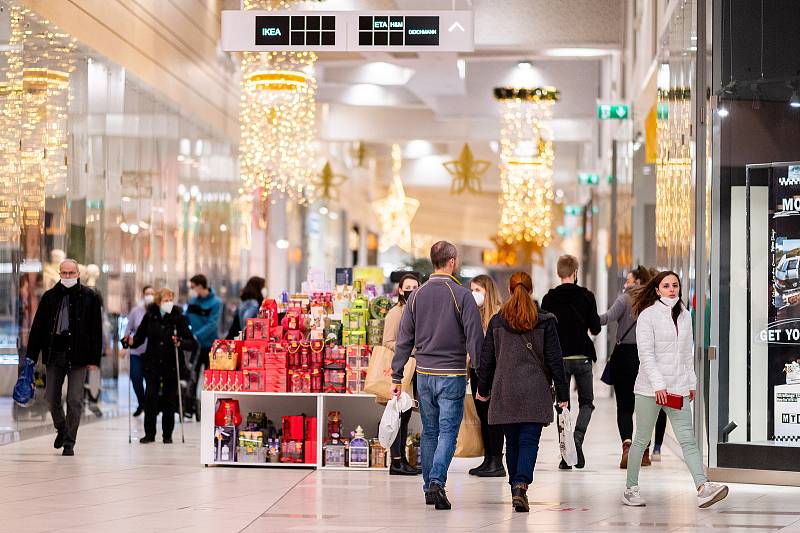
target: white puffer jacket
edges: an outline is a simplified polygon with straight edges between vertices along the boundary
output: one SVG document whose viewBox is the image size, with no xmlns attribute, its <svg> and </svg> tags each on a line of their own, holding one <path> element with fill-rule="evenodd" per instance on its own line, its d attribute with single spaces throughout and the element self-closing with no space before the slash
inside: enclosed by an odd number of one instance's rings
<svg viewBox="0 0 800 533">
<path fill-rule="evenodd" d="M 687 397 L 690 390 L 696 390 L 697 379 L 694 368 L 693 327 L 690 313 L 684 308 L 678 319 L 677 330 L 671 314 L 671 309 L 660 301 L 656 301 L 653 305 L 643 311 L 638 317 L 636 334 L 640 366 L 634 389 L 634 393 L 654 398 L 656 390 L 666 390 L 671 393 Z"/>
</svg>

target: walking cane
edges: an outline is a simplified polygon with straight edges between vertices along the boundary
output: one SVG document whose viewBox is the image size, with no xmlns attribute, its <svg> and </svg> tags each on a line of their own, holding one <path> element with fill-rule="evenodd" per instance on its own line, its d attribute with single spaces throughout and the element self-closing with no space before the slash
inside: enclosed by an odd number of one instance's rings
<svg viewBox="0 0 800 533">
<path fill-rule="evenodd" d="M 132 382 L 130 366 L 130 358 L 131 356 L 129 351 L 129 385 L 127 393 L 128 393 L 128 423 L 129 435 L 128 433 L 129 440 L 129 444 L 133 443 L 132 442 L 132 433 L 131 400 L 131 394 Z"/>
<path fill-rule="evenodd" d="M 179 359 L 179 351 L 178 346 L 175 346 L 176 378 L 177 380 L 177 389 L 179 408 L 179 413 L 181 433 L 181 437 L 182 443 L 185 443 L 184 424 L 183 406 L 182 404 L 181 381 Z M 174 328 L 174 335 L 177 339 L 177 328 Z"/>
</svg>

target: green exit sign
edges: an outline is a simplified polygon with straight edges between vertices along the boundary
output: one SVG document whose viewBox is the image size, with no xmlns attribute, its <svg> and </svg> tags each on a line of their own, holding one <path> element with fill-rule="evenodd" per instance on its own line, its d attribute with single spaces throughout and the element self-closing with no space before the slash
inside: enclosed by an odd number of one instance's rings
<svg viewBox="0 0 800 533">
<path fill-rule="evenodd" d="M 600 177 L 598 174 L 584 173 L 580 173 L 578 177 L 580 185 L 598 185 L 600 181 Z"/>
<path fill-rule="evenodd" d="M 600 104 L 598 107 L 598 118 L 602 120 L 607 120 L 611 119 L 616 120 L 624 120 L 629 118 L 629 106 L 624 104 Z"/>
</svg>

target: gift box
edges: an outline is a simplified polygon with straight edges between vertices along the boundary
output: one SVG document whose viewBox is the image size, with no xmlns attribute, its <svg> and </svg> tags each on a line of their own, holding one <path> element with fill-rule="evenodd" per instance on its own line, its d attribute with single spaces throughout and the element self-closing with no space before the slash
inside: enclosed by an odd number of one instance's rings
<svg viewBox="0 0 800 533">
<path fill-rule="evenodd" d="M 324 362 L 324 367 L 327 369 L 337 369 L 341 370 L 346 368 L 346 352 L 344 347 L 338 346 L 327 346 L 325 351 Z"/>
<path fill-rule="evenodd" d="M 209 354 L 209 368 L 213 370 L 237 370 L 239 367 L 239 360 L 242 341 L 228 340 L 215 340 Z"/>
<path fill-rule="evenodd" d="M 346 463 L 345 456 L 346 458 L 346 452 L 345 445 L 340 443 L 335 444 L 331 443 L 324 446 L 324 465 L 332 467 L 344 467 Z"/>
<path fill-rule="evenodd" d="M 303 332 L 299 330 L 286 330 L 284 333 L 283 340 L 289 343 L 295 342 L 299 343 L 305 339 L 305 336 Z"/>
<path fill-rule="evenodd" d="M 210 391 L 214 390 L 214 370 L 204 370 L 203 390 Z"/>
<path fill-rule="evenodd" d="M 340 345 L 342 340 L 342 325 L 341 321 L 337 320 L 330 320 L 325 328 L 325 341 L 326 345 Z"/>
<path fill-rule="evenodd" d="M 309 354 L 309 366 L 312 368 L 322 368 L 324 364 L 325 343 L 321 340 L 312 340 L 309 344 L 310 353 Z"/>
<path fill-rule="evenodd" d="M 290 331 L 296 331 L 304 329 L 303 313 L 301 307 L 290 307 L 283 319 L 281 325 L 287 333 Z"/>
<path fill-rule="evenodd" d="M 289 382 L 290 392 L 295 393 L 312 393 L 311 384 L 311 374 L 309 370 L 293 369 L 289 371 Z"/>
<path fill-rule="evenodd" d="M 242 351 L 242 369 L 256 369 L 263 368 L 265 364 L 266 356 L 270 348 L 270 343 L 265 340 L 248 340 L 243 342 Z"/>
<path fill-rule="evenodd" d="M 318 368 L 314 368 L 309 371 L 310 373 L 311 384 L 310 385 L 312 393 L 319 393 L 323 392 L 323 375 L 322 370 Z"/>
<path fill-rule="evenodd" d="M 374 346 L 381 345 L 382 343 L 384 328 L 384 319 L 371 319 L 368 326 L 367 333 L 367 344 Z"/>
<path fill-rule="evenodd" d="M 284 437 L 281 441 L 281 451 L 280 462 L 289 463 L 302 463 L 305 461 L 304 446 L 304 440 L 294 440 L 292 439 L 288 440 Z M 314 464 L 316 460 L 311 463 Z"/>
<path fill-rule="evenodd" d="M 245 447 L 239 446 L 237 449 L 237 453 L 236 462 L 241 463 L 265 463 L 267 458 L 267 453 L 268 449 L 264 447 Z"/>
<path fill-rule="evenodd" d="M 359 369 L 366 369 L 369 365 L 369 358 L 371 350 L 370 350 L 369 346 L 363 345 L 351 345 L 346 347 L 346 363 L 348 368 Z"/>
<path fill-rule="evenodd" d="M 325 369 L 324 374 L 324 393 L 344 393 L 347 391 L 346 384 L 347 374 L 346 370 L 332 369 Z"/>
<path fill-rule="evenodd" d="M 271 334 L 271 326 L 270 319 L 266 318 L 250 318 L 246 320 L 245 340 L 255 341 L 259 340 L 264 341 L 269 341 Z"/>
<path fill-rule="evenodd" d="M 367 368 L 356 368 L 354 369 L 348 368 L 346 372 L 346 392 L 349 394 L 359 394 L 364 392 L 364 388 L 367 372 Z"/>
<path fill-rule="evenodd" d="M 268 319 L 270 326 L 274 327 L 278 326 L 278 305 L 275 299 L 263 299 L 259 311 L 259 318 Z"/>
<path fill-rule="evenodd" d="M 283 416 L 281 420 L 282 424 L 282 435 L 284 440 L 296 440 L 303 441 L 305 437 L 306 423 L 306 419 L 305 415 L 294 415 L 290 416 Z"/>
<path fill-rule="evenodd" d="M 215 462 L 232 462 L 236 460 L 237 438 L 238 438 L 236 426 L 215 426 L 214 438 L 215 440 L 214 447 L 215 452 L 214 457 Z"/>
<path fill-rule="evenodd" d="M 266 371 L 262 369 L 246 369 L 242 371 L 243 377 L 243 390 L 246 392 L 262 392 L 266 391 L 266 386 L 267 380 L 266 375 Z"/>
<path fill-rule="evenodd" d="M 342 334 L 343 345 L 347 346 L 354 345 L 365 345 L 367 341 L 367 335 L 366 330 L 344 330 Z"/>
</svg>

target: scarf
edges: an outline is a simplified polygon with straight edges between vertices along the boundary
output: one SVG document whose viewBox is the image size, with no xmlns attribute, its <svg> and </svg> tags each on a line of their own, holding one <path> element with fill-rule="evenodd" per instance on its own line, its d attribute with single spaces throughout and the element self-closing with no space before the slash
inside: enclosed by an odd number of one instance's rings
<svg viewBox="0 0 800 533">
<path fill-rule="evenodd" d="M 69 301 L 70 297 L 68 292 L 65 292 L 64 296 L 62 297 L 57 318 L 56 330 L 56 334 L 63 334 L 69 331 L 70 322 L 69 321 Z"/>
</svg>

